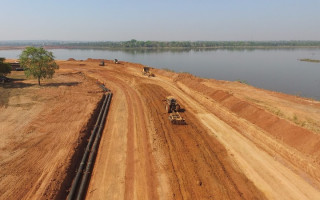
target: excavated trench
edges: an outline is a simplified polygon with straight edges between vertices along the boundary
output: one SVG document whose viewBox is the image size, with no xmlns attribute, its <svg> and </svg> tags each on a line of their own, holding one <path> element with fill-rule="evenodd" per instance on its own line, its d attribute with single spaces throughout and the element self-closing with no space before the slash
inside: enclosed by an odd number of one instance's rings
<svg viewBox="0 0 320 200">
<path fill-rule="evenodd" d="M 87 145 L 76 174 L 73 180 L 67 199 L 70 200 L 75 199 L 80 200 L 84 198 L 86 194 L 89 181 L 90 181 L 92 169 L 94 164 L 99 145 L 101 137 L 104 127 L 110 104 L 112 96 L 112 93 L 106 93 L 108 94 L 103 96 L 103 103 L 101 108 L 95 125 L 91 135 L 90 136 L 89 141 Z"/>
<path fill-rule="evenodd" d="M 97 124 L 97 120 L 102 109 L 103 109 L 103 105 L 107 97 L 104 93 L 98 103 L 97 101 L 97 105 L 93 112 L 91 116 L 88 120 L 85 126 L 81 129 L 81 134 L 78 140 L 78 146 L 77 146 L 73 155 L 70 161 L 70 164 L 67 170 L 67 174 L 63 182 L 62 183 L 58 193 L 57 194 L 55 199 L 57 200 L 62 199 L 67 199 L 72 187 L 72 183 L 74 182 L 74 179 L 78 173 L 78 169 L 80 165 L 84 155 L 89 142 L 90 137 L 93 133 L 94 129 Z M 104 121 L 107 119 L 105 118 L 102 120 Z M 103 131 L 103 127 L 102 125 L 102 129 Z"/>
</svg>

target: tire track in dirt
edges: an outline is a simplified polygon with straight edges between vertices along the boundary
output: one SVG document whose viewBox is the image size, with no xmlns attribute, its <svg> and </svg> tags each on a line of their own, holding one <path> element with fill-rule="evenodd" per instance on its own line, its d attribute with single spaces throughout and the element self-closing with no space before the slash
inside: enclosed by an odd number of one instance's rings
<svg viewBox="0 0 320 200">
<path fill-rule="evenodd" d="M 127 91 L 124 91 L 125 93 L 127 103 L 128 107 L 128 117 L 127 122 L 128 120 L 127 145 L 126 168 L 125 175 L 125 194 L 124 199 L 129 200 L 133 197 L 134 197 L 134 180 L 135 163 L 134 151 L 135 153 L 134 146 L 135 139 L 134 136 L 134 128 L 135 124 L 133 120 L 134 120 L 134 118 L 130 119 L 130 117 L 134 116 L 132 101 L 130 96 Z"/>
<path fill-rule="evenodd" d="M 144 98 L 146 99 L 147 105 L 150 111 L 149 115 L 153 122 L 155 122 L 155 127 L 156 133 L 158 137 L 153 139 L 156 140 L 156 139 L 161 141 L 160 142 L 156 141 L 156 142 L 161 144 L 154 144 L 159 148 L 165 148 L 163 151 L 167 154 L 166 157 L 166 161 L 165 165 L 166 171 L 166 175 L 169 176 L 169 181 L 172 193 L 172 195 L 168 195 L 172 198 L 175 199 L 184 199 L 183 196 L 181 189 L 182 182 L 181 181 L 177 175 L 177 170 L 173 161 L 172 150 L 173 146 L 169 145 L 169 139 L 166 133 L 170 132 L 169 131 L 169 127 L 167 126 L 166 125 L 165 120 L 167 120 L 162 117 L 163 113 L 159 110 L 161 109 L 154 109 L 158 106 L 150 95 L 152 95 L 152 93 L 150 93 L 143 88 L 139 88 L 139 91 L 145 93 Z M 164 199 L 171 199 L 168 197 Z"/>
<path fill-rule="evenodd" d="M 230 124 L 229 117 L 236 117 L 231 113 L 223 109 L 219 111 L 213 112 L 215 114 L 210 113 L 212 109 L 215 105 L 210 107 L 209 105 L 200 100 L 204 97 L 197 95 L 195 95 L 191 92 L 181 91 L 167 83 L 163 81 L 163 85 L 167 86 L 167 88 L 176 93 L 190 109 L 197 113 L 196 117 L 201 121 L 201 125 L 208 129 L 209 134 L 216 137 L 234 156 L 236 163 L 249 179 L 271 199 L 316 199 L 319 192 L 295 172 L 288 168 L 280 161 L 275 160 L 263 150 L 258 148 L 255 143 L 244 139 L 242 135 L 232 128 L 233 124 Z M 225 115 L 226 118 L 220 119 L 221 115 Z M 243 119 L 238 119 L 238 121 L 242 121 Z M 252 124 L 249 126 L 253 127 Z M 252 130 L 248 133 L 249 135 Z"/>
<path fill-rule="evenodd" d="M 182 115 L 187 117 L 188 126 L 176 126 L 171 124 L 167 119 L 167 113 L 160 111 L 161 115 L 153 121 L 158 124 L 158 128 L 168 127 L 163 129 L 165 138 L 168 143 L 172 164 L 174 168 L 173 170 L 178 178 L 177 182 L 179 186 L 172 185 L 173 188 L 181 188 L 181 194 L 184 199 L 210 199 L 214 198 L 223 199 L 263 199 L 264 197 L 244 176 L 234 171 L 228 162 L 226 151 L 220 144 L 211 137 L 203 138 L 209 135 L 196 123 L 198 123 L 192 115 L 188 111 Z M 140 91 L 145 91 L 146 98 L 153 102 L 148 106 L 153 108 L 159 112 L 159 110 L 164 110 L 164 105 L 159 104 L 159 100 L 165 98 L 169 93 L 159 86 L 150 84 L 141 86 Z M 238 187 L 243 184 L 247 187 Z M 170 184 L 175 184 L 173 180 Z M 156 116 L 155 112 L 152 116 Z"/>
<path fill-rule="evenodd" d="M 124 181 L 124 199 L 159 199 L 156 188 L 157 188 L 157 179 L 155 179 L 154 165 L 154 161 L 149 143 L 148 130 L 147 132 L 144 107 L 139 96 L 135 90 L 131 88 L 130 84 L 123 80 L 127 80 L 130 78 L 115 72 L 108 71 L 108 73 L 99 73 L 100 79 L 108 85 L 116 85 L 117 89 L 124 93 L 124 98 L 120 100 L 126 102 L 128 115 L 127 122 L 127 149 L 125 165 L 126 165 Z M 97 163 L 97 170 L 99 170 L 99 163 Z"/>
<path fill-rule="evenodd" d="M 145 184 L 150 188 L 157 188 L 157 181 L 154 181 L 155 172 L 154 167 L 154 159 L 149 142 L 150 141 L 148 132 L 146 126 L 147 125 L 145 116 L 146 110 L 144 104 L 141 100 L 136 91 L 137 90 L 132 90 L 133 97 L 132 97 L 134 104 L 135 102 L 134 108 L 136 108 L 135 114 L 139 117 L 136 117 L 138 123 L 135 125 L 138 125 L 138 130 L 136 134 L 137 140 L 138 142 L 136 148 L 141 149 L 141 154 L 140 159 L 145 157 L 141 163 L 147 170 L 145 171 L 147 179 Z M 147 199 L 158 199 L 158 195 L 156 191 L 157 190 L 151 189 L 147 191 Z M 138 197 L 138 199 L 142 199 L 139 196 Z M 141 109 L 137 109 L 140 107 L 141 105 Z M 142 170 L 140 173 L 143 172 Z"/>
<path fill-rule="evenodd" d="M 125 101 L 119 101 L 124 97 L 124 93 L 120 90 L 113 90 L 113 97 L 108 116 L 114 116 L 107 118 L 106 126 L 101 138 L 99 149 L 97 156 L 96 161 L 99 165 L 95 164 L 89 186 L 87 194 L 86 199 L 124 199 L 124 188 L 125 166 L 126 165 L 118 163 L 125 163 L 126 158 L 127 134 L 127 118 L 128 116 L 126 112 L 127 109 Z M 117 125 L 119 121 L 123 122 L 122 126 Z"/>
</svg>

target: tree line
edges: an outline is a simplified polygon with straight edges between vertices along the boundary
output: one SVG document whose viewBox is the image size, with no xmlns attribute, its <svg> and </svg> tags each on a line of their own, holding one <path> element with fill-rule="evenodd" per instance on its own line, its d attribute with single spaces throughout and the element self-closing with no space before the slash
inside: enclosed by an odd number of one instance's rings
<svg viewBox="0 0 320 200">
<path fill-rule="evenodd" d="M 239 48 L 262 47 L 320 47 L 320 41 L 140 41 L 133 39 L 129 41 L 109 42 L 111 41 L 102 42 L 96 41 L 98 42 L 80 42 L 66 43 L 63 45 L 76 48 L 86 48 L 84 47 L 93 48 Z"/>
<path fill-rule="evenodd" d="M 41 47 L 46 46 L 68 48 L 98 48 L 123 49 L 136 48 L 134 49 L 143 48 L 152 48 L 156 49 L 167 48 L 253 48 L 257 47 L 262 48 L 266 48 L 295 47 L 320 47 L 320 41 L 140 41 L 133 39 L 129 41 L 63 41 L 4 41 L 0 41 L 0 46 L 30 46 Z"/>
</svg>

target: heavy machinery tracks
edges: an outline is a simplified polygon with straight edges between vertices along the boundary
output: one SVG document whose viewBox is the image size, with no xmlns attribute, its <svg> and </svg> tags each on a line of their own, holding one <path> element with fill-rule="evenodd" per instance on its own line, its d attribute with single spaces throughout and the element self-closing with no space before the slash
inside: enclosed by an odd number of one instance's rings
<svg viewBox="0 0 320 200">
<path fill-rule="evenodd" d="M 173 125 L 167 120 L 163 105 L 159 104 L 159 100 L 170 93 L 160 86 L 147 84 L 149 85 L 142 85 L 140 91 L 145 95 L 148 106 L 151 110 L 151 114 L 154 118 L 155 128 L 160 131 L 158 133 L 159 138 L 163 137 L 166 144 L 162 145 L 163 149 L 166 145 L 169 152 L 170 158 L 167 162 L 172 162 L 172 169 L 167 171 L 173 174 L 170 175 L 171 181 L 171 187 L 173 191 L 173 197 L 176 199 L 211 199 L 217 196 L 227 199 L 253 199 L 258 197 L 261 199 L 265 198 L 260 193 L 255 191 L 254 186 L 242 175 L 235 172 L 228 162 L 226 151 L 219 143 L 207 134 L 200 124 L 192 114 L 187 112 L 183 114 L 187 119 L 191 119 L 187 126 L 177 126 Z M 241 185 L 247 184 L 245 188 Z M 246 192 L 251 190 L 251 193 Z M 176 180 L 172 178 L 177 177 Z"/>
<path fill-rule="evenodd" d="M 95 167 L 93 176 L 95 181 L 90 184 L 88 199 L 103 199 L 108 197 L 115 199 L 211 199 L 215 198 L 222 199 L 265 199 L 264 195 L 242 174 L 236 171 L 230 162 L 225 148 L 214 138 L 208 135 L 207 131 L 192 113 L 192 109 L 186 107 L 186 112 L 181 115 L 191 122 L 186 126 L 178 126 L 171 124 L 165 111 L 165 104 L 160 100 L 171 94 L 176 95 L 178 93 L 170 88 L 155 84 L 141 83 L 138 76 L 110 71 L 101 74 L 101 80 L 106 82 L 116 93 L 117 104 L 122 101 L 127 102 L 121 115 L 128 113 L 128 118 L 120 123 L 127 128 L 127 134 L 115 131 L 123 137 L 127 147 L 123 146 L 124 156 L 119 151 L 117 154 L 125 164 L 125 170 L 118 170 L 118 176 L 113 178 L 108 175 L 109 171 L 105 170 L 113 161 L 102 155 L 108 155 L 104 152 L 110 150 L 109 145 L 99 149 L 99 168 Z M 111 132 L 120 128 L 115 124 L 109 124 L 106 129 Z M 113 117 L 118 118 L 119 112 L 111 112 Z M 108 145 L 112 144 L 119 139 L 114 138 Z M 103 162 L 106 158 L 109 162 Z M 161 194 L 160 198 L 156 194 Z M 100 180 L 101 175 L 104 179 Z"/>
</svg>

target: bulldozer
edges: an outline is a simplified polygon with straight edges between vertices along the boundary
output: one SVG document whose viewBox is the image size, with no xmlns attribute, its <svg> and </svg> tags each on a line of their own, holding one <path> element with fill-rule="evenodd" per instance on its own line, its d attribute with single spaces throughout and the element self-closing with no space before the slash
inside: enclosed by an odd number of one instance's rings
<svg viewBox="0 0 320 200">
<path fill-rule="evenodd" d="M 169 118 L 168 116 L 169 121 L 173 124 L 183 125 L 186 124 L 185 120 L 182 118 L 179 112 L 181 108 L 180 109 L 180 105 L 177 101 L 173 96 L 169 96 L 165 98 L 166 104 L 166 112 L 169 113 Z"/>
<path fill-rule="evenodd" d="M 154 77 L 155 75 L 151 72 L 150 67 L 143 67 L 142 71 L 142 75 L 143 75 L 150 77 Z"/>
</svg>

